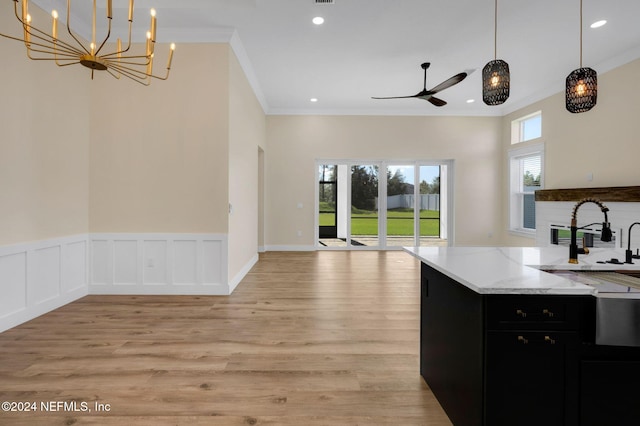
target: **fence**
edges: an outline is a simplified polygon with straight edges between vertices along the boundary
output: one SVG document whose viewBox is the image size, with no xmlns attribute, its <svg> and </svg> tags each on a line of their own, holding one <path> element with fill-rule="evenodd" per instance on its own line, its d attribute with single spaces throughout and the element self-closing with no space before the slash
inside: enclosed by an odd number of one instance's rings
<svg viewBox="0 0 640 426">
<path fill-rule="evenodd" d="M 400 194 L 387 197 L 387 209 L 408 208 L 412 209 L 414 206 L 414 194 Z M 440 203 L 439 194 L 420 194 L 420 210 L 429 210 L 440 211 Z M 377 207 L 377 198 L 376 200 L 376 209 Z"/>
</svg>

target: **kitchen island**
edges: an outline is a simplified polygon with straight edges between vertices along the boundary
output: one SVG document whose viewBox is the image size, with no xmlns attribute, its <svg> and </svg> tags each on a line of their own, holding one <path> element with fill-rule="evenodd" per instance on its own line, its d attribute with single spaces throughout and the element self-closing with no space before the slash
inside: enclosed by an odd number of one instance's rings
<svg viewBox="0 0 640 426">
<path fill-rule="evenodd" d="M 637 425 L 640 418 L 636 387 L 640 382 L 640 347 L 595 345 L 595 334 L 597 289 L 566 276 L 546 271 L 612 271 L 640 269 L 640 260 L 634 265 L 611 263 L 612 259 L 624 259 L 623 252 L 596 248 L 587 256 L 581 256 L 579 265 L 568 264 L 568 249 L 560 247 L 539 248 L 493 247 L 424 247 L 404 249 L 421 260 L 421 315 L 420 372 L 455 425 L 517 426 L 538 425 Z"/>
</svg>

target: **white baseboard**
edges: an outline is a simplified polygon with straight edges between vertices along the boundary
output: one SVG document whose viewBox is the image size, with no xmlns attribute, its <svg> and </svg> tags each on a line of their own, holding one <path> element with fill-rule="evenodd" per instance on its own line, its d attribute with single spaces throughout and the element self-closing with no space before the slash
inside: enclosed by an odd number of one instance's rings
<svg viewBox="0 0 640 426">
<path fill-rule="evenodd" d="M 257 254 L 251 258 L 251 259 L 229 283 L 229 294 L 231 294 L 242 280 L 256 263 L 258 262 L 259 258 L 258 254 Z"/>
<path fill-rule="evenodd" d="M 0 317 L 0 332 L 6 330 L 80 298 L 88 294 L 88 240 L 86 234 L 0 247 Z"/>
<path fill-rule="evenodd" d="M 227 268 L 227 234 L 90 234 L 91 258 L 89 284 L 89 294 L 145 294 L 168 295 L 183 294 L 230 295 Z"/>
<path fill-rule="evenodd" d="M 316 251 L 316 248 L 312 245 L 271 245 L 266 247 L 266 251 Z"/>
</svg>

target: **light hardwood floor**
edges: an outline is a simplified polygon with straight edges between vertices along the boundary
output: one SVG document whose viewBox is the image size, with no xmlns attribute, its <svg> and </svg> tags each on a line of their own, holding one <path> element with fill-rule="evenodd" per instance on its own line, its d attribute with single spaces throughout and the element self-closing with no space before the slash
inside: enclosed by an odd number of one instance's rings
<svg viewBox="0 0 640 426">
<path fill-rule="evenodd" d="M 419 373 L 419 262 L 404 252 L 326 252 L 265 253 L 231 296 L 89 296 L 0 334 L 0 401 L 36 402 L 38 412 L 0 412 L 1 425 L 117 425 L 411 425 L 446 426 L 452 425 Z M 75 402 L 78 409 L 89 408 L 91 412 L 66 411 L 63 405 L 58 412 L 42 412 L 40 401 Z M 110 411 L 96 412 L 95 402 L 110 405 Z"/>
</svg>

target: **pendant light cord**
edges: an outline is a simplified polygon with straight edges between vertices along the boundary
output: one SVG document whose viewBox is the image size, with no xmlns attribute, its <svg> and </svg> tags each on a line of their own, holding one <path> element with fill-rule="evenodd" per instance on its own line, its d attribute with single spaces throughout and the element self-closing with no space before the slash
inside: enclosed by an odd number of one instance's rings
<svg viewBox="0 0 640 426">
<path fill-rule="evenodd" d="M 494 15 L 494 60 L 497 60 L 497 4 L 498 0 L 495 0 Z"/>
<path fill-rule="evenodd" d="M 583 23 L 583 0 L 580 0 L 580 68 L 582 68 L 583 58 L 582 48 L 583 28 L 582 21 Z"/>
</svg>

